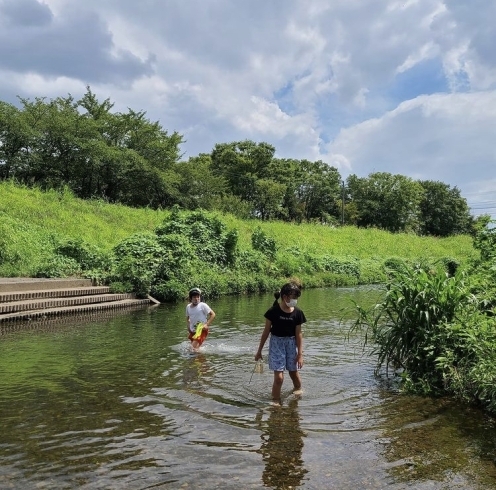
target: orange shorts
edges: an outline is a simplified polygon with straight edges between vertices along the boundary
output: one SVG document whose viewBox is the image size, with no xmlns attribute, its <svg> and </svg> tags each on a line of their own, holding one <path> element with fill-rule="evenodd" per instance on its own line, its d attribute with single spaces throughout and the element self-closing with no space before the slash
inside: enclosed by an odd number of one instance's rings
<svg viewBox="0 0 496 490">
<path fill-rule="evenodd" d="M 199 343 L 198 344 L 200 347 L 207 337 L 209 331 L 208 327 L 204 326 L 202 329 L 200 336 L 198 338 L 194 338 L 192 337 L 196 334 L 193 332 L 189 332 L 188 338 L 191 342 L 195 341 Z"/>
</svg>

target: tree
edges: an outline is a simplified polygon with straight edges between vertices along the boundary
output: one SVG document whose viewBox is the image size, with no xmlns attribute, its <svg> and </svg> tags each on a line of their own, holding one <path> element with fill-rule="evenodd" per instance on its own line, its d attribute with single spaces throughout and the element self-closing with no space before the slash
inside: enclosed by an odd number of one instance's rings
<svg viewBox="0 0 496 490">
<path fill-rule="evenodd" d="M 22 112 L 13 105 L 0 101 L 0 179 L 17 178 L 22 181 L 23 172 L 28 165 L 29 152 L 32 135 L 31 129 L 22 116 Z"/>
<path fill-rule="evenodd" d="M 175 132 L 170 135 L 156 122 L 149 121 L 143 112 L 137 112 L 130 109 L 124 114 L 111 112 L 113 105 L 108 98 L 101 104 L 88 87 L 86 94 L 77 102 L 71 95 L 47 101 L 43 98 L 37 98 L 33 101 L 21 98 L 22 109 L 18 109 L 7 104 L 0 103 L 0 178 L 16 178 L 21 182 L 47 188 L 69 187 L 76 196 L 84 198 L 100 197 L 132 206 L 166 207 L 177 203 L 180 196 L 177 188 L 181 179 L 175 170 L 180 156 L 179 146 L 182 142 L 182 136 Z"/>
<path fill-rule="evenodd" d="M 263 220 L 268 220 L 277 216 L 281 209 L 286 190 L 286 186 L 271 179 L 258 179 L 255 183 L 255 213 Z"/>
<path fill-rule="evenodd" d="M 187 162 L 181 162 L 176 165 L 176 171 L 180 178 L 178 186 L 179 196 L 179 204 L 186 209 L 194 210 L 199 209 L 212 210 L 219 201 L 219 198 L 227 193 L 227 184 L 225 178 L 214 175 L 211 170 L 211 158 L 209 154 L 201 154 L 196 157 L 190 157 Z"/>
<path fill-rule="evenodd" d="M 21 118 L 30 129 L 31 135 L 28 148 L 29 156 L 22 173 L 22 180 L 46 188 L 56 188 L 68 185 L 79 197 L 81 193 L 81 186 L 84 175 L 88 170 L 87 164 L 92 146 L 88 143 L 99 135 L 88 120 L 82 119 L 78 111 L 78 105 L 70 95 L 65 98 L 59 97 L 48 102 L 43 98 L 37 98 L 33 101 L 26 99 L 20 99 L 23 107 Z"/>
<path fill-rule="evenodd" d="M 269 168 L 272 179 L 286 186 L 286 188 L 281 207 L 276 217 L 283 220 L 290 221 L 295 221 L 299 223 L 303 221 L 305 217 L 304 212 L 304 203 L 299 200 L 297 191 L 303 179 L 303 172 L 299 160 L 293 159 L 282 159 L 274 158 L 270 164 Z"/>
<path fill-rule="evenodd" d="M 239 142 L 216 144 L 211 154 L 212 165 L 211 166 L 213 174 L 225 178 L 232 193 L 244 200 L 253 203 L 256 199 L 256 180 L 264 178 L 271 178 L 270 171 L 270 164 L 276 149 L 272 146 L 263 142 L 258 144 L 249 140 Z"/>
<path fill-rule="evenodd" d="M 422 234 L 444 237 L 456 234 L 470 233 L 473 223 L 473 219 L 470 214 L 468 205 L 465 198 L 461 197 L 458 187 L 451 188 L 448 184 L 436 181 L 419 181 L 424 190 L 423 198 L 420 204 L 421 218 L 421 230 Z"/>
<path fill-rule="evenodd" d="M 359 178 L 355 175 L 348 176 L 347 185 L 350 199 L 355 203 L 358 214 L 357 226 L 373 226 L 393 232 L 418 231 L 420 216 L 420 203 L 423 197 L 423 188 L 416 180 L 400 175 L 395 175 L 388 173 L 372 173 L 366 178 Z"/>
<path fill-rule="evenodd" d="M 300 160 L 300 180 L 298 183 L 297 193 L 298 199 L 303 205 L 304 211 L 304 215 L 307 220 L 318 219 L 322 221 L 328 216 L 339 217 L 339 209 L 336 204 L 339 199 L 341 191 L 340 189 L 341 177 L 337 169 L 326 164 L 320 161 L 311 162 L 307 160 Z"/>
</svg>

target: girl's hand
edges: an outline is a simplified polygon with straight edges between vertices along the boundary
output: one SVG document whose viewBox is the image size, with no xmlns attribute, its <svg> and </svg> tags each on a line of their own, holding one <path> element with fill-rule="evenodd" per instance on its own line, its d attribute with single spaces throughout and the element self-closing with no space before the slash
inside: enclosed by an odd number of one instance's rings
<svg viewBox="0 0 496 490">
<path fill-rule="evenodd" d="M 303 366 L 303 356 L 300 354 L 299 354 L 296 359 L 296 363 L 298 368 L 301 369 Z"/>
<path fill-rule="evenodd" d="M 255 361 L 257 361 L 261 359 L 262 359 L 262 357 L 261 353 L 257 352 L 255 356 Z"/>
</svg>

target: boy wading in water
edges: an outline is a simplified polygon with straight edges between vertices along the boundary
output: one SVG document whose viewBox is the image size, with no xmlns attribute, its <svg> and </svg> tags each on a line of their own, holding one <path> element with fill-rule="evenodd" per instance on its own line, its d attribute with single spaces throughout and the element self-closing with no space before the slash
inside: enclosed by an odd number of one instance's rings
<svg viewBox="0 0 496 490">
<path fill-rule="evenodd" d="M 262 358 L 262 350 L 270 333 L 269 350 L 269 369 L 274 370 L 274 377 L 272 389 L 272 395 L 273 403 L 281 404 L 281 390 L 284 378 L 284 371 L 288 370 L 294 386 L 293 394 L 301 394 L 301 379 L 298 371 L 303 367 L 303 350 L 302 325 L 306 320 L 304 313 L 296 305 L 301 293 L 300 287 L 294 282 L 284 284 L 279 292 L 275 293 L 275 300 L 271 308 L 264 314 L 265 320 L 265 327 L 261 336 L 259 347 L 255 357 L 255 362 Z"/>
<path fill-rule="evenodd" d="M 209 332 L 209 328 L 216 315 L 209 305 L 201 301 L 201 290 L 198 288 L 192 288 L 189 292 L 189 303 L 186 307 L 186 318 L 188 333 L 188 338 L 191 342 L 193 350 L 197 351 L 205 340 Z"/>
</svg>

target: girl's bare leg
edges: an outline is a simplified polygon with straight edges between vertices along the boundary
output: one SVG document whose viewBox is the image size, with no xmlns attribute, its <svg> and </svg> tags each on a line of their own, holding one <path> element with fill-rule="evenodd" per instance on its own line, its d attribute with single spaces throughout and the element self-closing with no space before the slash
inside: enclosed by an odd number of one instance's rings
<svg viewBox="0 0 496 490">
<path fill-rule="evenodd" d="M 281 390 L 283 382 L 284 376 L 284 372 L 280 371 L 274 371 L 274 377 L 272 389 L 272 398 L 273 402 L 281 404 Z"/>
<path fill-rule="evenodd" d="M 298 371 L 289 371 L 289 374 L 292 380 L 294 388 L 293 393 L 298 394 L 302 393 L 301 392 L 301 379 Z"/>
</svg>

